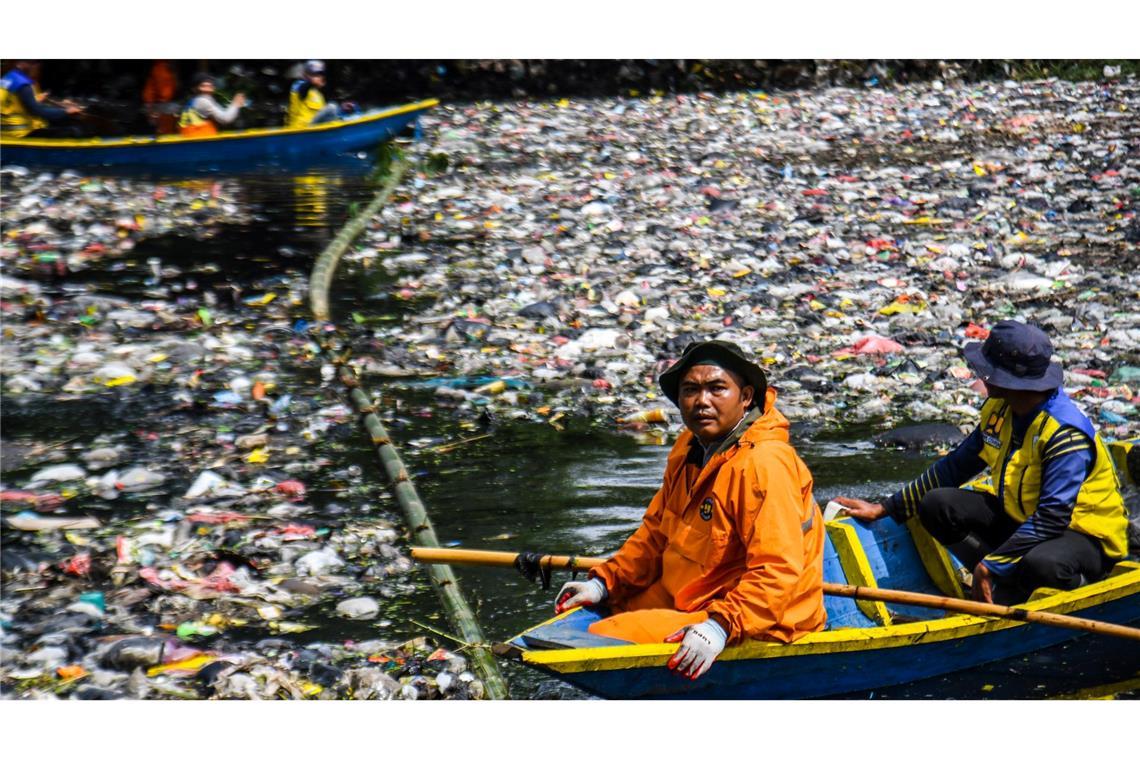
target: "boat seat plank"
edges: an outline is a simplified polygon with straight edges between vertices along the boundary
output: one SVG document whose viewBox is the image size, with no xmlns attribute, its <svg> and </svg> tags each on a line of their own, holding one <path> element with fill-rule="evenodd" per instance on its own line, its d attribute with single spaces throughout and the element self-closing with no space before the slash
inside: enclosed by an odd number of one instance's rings
<svg viewBox="0 0 1140 760">
<path fill-rule="evenodd" d="M 850 532 L 852 547 L 850 554 L 858 555 L 860 548 L 870 572 L 869 582 L 863 585 L 938 595 L 944 594 L 928 575 L 910 532 L 905 525 L 900 525 L 890 518 L 868 523 L 845 517 L 829 523 L 829 531 L 834 524 L 837 531 Z M 907 619 L 929 620 L 944 617 L 943 611 L 907 605 L 888 604 L 886 608 L 889 613 L 900 615 Z M 852 567 L 848 565 L 848 576 L 852 576 Z"/>
<path fill-rule="evenodd" d="M 942 595 L 965 600 L 966 595 L 960 580 L 960 571 L 964 569 L 961 563 L 936 540 L 928 532 L 917 517 L 912 517 L 906 525 L 923 566 L 934 585 Z"/>
<path fill-rule="evenodd" d="M 879 624 L 864 612 L 854 600 L 848 597 L 824 595 L 824 604 L 827 617 L 826 629 L 853 627 L 859 628 L 874 627 Z M 823 567 L 823 578 L 825 582 L 841 584 L 850 584 L 854 582 L 848 578 L 829 532 L 825 532 Z"/>
<path fill-rule="evenodd" d="M 846 578 L 846 582 L 852 585 L 868 587 L 877 587 L 877 581 L 866 551 L 850 519 L 844 518 L 826 523 L 826 533 L 834 545 Z M 890 612 L 883 603 L 859 598 L 854 603 L 867 617 L 879 625 L 888 625 L 891 621 Z"/>
</svg>

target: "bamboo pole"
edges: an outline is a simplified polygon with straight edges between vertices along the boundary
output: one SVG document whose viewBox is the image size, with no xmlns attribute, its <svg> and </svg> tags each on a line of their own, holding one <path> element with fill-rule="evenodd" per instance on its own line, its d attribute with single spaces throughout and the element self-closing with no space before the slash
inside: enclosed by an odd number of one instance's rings
<svg viewBox="0 0 1140 760">
<path fill-rule="evenodd" d="M 825 594 L 939 609 L 983 617 L 990 617 L 1042 624 L 1140 641 L 1140 629 L 1132 627 L 1060 614 L 920 593 L 825 582 L 822 587 Z M 511 552 L 446 549 L 429 550 L 413 548 L 412 557 L 419 562 L 508 567 L 513 567 L 519 554 Z M 538 561 L 540 568 L 583 570 L 599 565 L 606 560 L 600 558 L 543 555 Z"/>
<path fill-rule="evenodd" d="M 381 463 L 393 487 L 394 493 L 403 511 L 413 542 L 429 547 L 439 548 L 439 542 L 425 508 L 397 451 L 366 395 L 358 386 L 357 378 L 348 367 L 341 365 L 340 370 L 340 381 L 350 389 L 350 398 L 358 413 L 362 414 L 362 423 L 368 432 Z M 463 640 L 472 645 L 471 657 L 486 687 L 488 696 L 495 700 L 508 698 L 508 691 L 494 658 L 485 645 L 484 637 L 473 612 L 464 600 L 453 572 L 445 565 L 433 565 L 429 570 L 429 575 L 444 607 Z"/>
<path fill-rule="evenodd" d="M 437 548 L 439 543 L 425 508 L 397 451 L 353 371 L 346 365 L 344 355 L 333 350 L 328 335 L 317 340 L 322 350 L 338 368 L 338 377 L 349 393 L 350 400 L 359 414 L 402 509 L 413 541 Z M 492 699 L 505 699 L 509 697 L 507 685 L 487 644 L 474 614 L 463 597 L 453 572 L 445 564 L 429 568 L 429 577 L 454 628 L 471 648 L 470 653 L 473 666 L 485 686 L 487 696 Z M 401 161 L 394 166 L 392 175 L 365 209 L 347 223 L 319 256 L 310 277 L 310 305 L 316 320 L 327 321 L 329 317 L 328 293 L 336 266 L 343 253 L 390 196 L 403 174 L 407 164 Z"/>
<path fill-rule="evenodd" d="M 328 295 L 331 285 L 331 281 L 337 265 L 344 252 L 387 201 L 399 183 L 407 167 L 407 163 L 401 159 L 393 163 L 391 174 L 383 184 L 381 188 L 365 208 L 346 223 L 317 259 L 312 270 L 309 284 L 311 309 L 316 319 L 322 321 L 329 321 Z"/>
</svg>

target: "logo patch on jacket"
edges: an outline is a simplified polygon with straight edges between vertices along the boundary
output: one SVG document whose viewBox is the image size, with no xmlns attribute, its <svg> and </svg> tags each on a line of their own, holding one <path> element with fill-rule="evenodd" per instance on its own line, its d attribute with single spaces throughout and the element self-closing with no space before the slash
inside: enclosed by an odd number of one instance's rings
<svg viewBox="0 0 1140 760">
<path fill-rule="evenodd" d="M 715 506 L 715 500 L 711 497 L 707 497 L 701 504 L 699 510 L 699 514 L 702 520 L 708 521 L 711 520 Z"/>
<path fill-rule="evenodd" d="M 1003 415 L 995 412 L 991 413 L 984 426 L 982 432 L 982 437 L 985 444 L 994 448 L 1001 449 L 1000 433 L 1005 419 Z"/>
</svg>

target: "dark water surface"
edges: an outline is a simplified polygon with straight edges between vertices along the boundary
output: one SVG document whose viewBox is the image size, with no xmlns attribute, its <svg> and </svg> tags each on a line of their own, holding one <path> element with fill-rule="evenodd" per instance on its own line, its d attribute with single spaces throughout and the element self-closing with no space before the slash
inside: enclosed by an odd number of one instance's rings
<svg viewBox="0 0 1140 760">
<path fill-rule="evenodd" d="M 668 447 L 645 446 L 582 420 L 570 420 L 564 433 L 546 425 L 501 422 L 477 433 L 491 435 L 439 454 L 412 441 L 453 442 L 474 435 L 426 392 L 388 387 L 378 380 L 368 382 L 370 392 L 381 392 L 388 410 L 385 423 L 398 444 L 443 545 L 496 550 L 541 550 L 554 553 L 597 555 L 610 553 L 633 531 L 660 481 Z M 78 273 L 66 285 L 134 297 L 144 295 L 147 257 L 186 269 L 197 268 L 200 286 L 235 298 L 279 277 L 306 279 L 314 259 L 358 203 L 366 202 L 374 190 L 359 173 L 326 173 L 300 177 L 272 175 L 241 177 L 239 198 L 257 218 L 254 224 L 221 229 L 205 240 L 171 237 L 140 242 L 133 257 L 139 264 Z M 868 696 L 905 697 L 1136 696 L 1136 664 L 1105 662 L 1101 669 L 1068 672 L 1065 647 L 1060 650 Z M 936 455 L 887 452 L 865 443 L 876 430 L 869 427 L 825 435 L 807 428 L 793 428 L 794 442 L 815 475 L 817 500 L 822 504 L 837 494 L 877 498 L 923 470 Z M 93 435 L 139 424 L 162 425 L 153 415 L 154 400 L 125 393 L 57 404 L 6 400 L 2 414 L 6 440 L 57 440 L 74 436 L 78 420 Z M 501 641 L 551 615 L 554 592 L 569 575 L 555 575 L 553 588 L 544 590 L 509 570 L 456 567 L 455 573 L 489 640 Z M 448 629 L 425 573 L 417 573 L 405 596 L 383 600 L 382 617 L 392 622 L 380 631 L 369 623 L 346 623 L 331 613 L 335 600 L 310 612 L 306 621 L 320 626 L 297 640 L 400 639 Z M 352 494 L 315 484 L 313 502 L 319 508 L 334 502 L 349 513 L 385 516 L 402 525 L 402 516 L 386 492 L 384 477 L 362 430 L 350 427 L 324 443 L 322 453 L 337 462 L 331 469 L 360 466 L 369 486 Z M 387 302 L 383 273 L 357 276 L 345 266 L 335 282 L 332 297 L 338 321 L 354 310 L 398 320 L 404 308 Z M 511 663 L 503 664 L 514 697 L 578 697 L 583 694 Z M 330 404 L 337 400 L 327 388 L 318 392 L 319 375 L 281 367 L 281 385 L 314 392 Z M 225 412 L 195 421 L 198 425 L 225 425 Z M 139 506 L 123 500 L 114 507 L 124 517 Z M 307 309 L 297 308 L 296 318 L 308 318 Z"/>
</svg>

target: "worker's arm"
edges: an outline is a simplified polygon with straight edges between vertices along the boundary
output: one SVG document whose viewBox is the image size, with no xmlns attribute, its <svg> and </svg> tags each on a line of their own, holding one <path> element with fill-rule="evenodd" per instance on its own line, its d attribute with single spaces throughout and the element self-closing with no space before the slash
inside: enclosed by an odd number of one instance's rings
<svg viewBox="0 0 1140 760">
<path fill-rule="evenodd" d="M 17 90 L 17 95 L 25 111 L 36 117 L 53 123 L 66 120 L 69 114 L 65 109 L 43 104 L 35 97 L 32 85 L 28 85 Z"/>
<path fill-rule="evenodd" d="M 213 97 L 201 95 L 194 99 L 193 106 L 202 117 L 211 119 L 221 125 L 229 125 L 235 121 L 245 100 L 235 96 L 235 100 L 224 110 Z"/>
<path fill-rule="evenodd" d="M 951 452 L 937 461 L 920 476 L 886 499 L 883 504 L 888 514 L 895 520 L 901 523 L 914 515 L 921 500 L 931 490 L 942 487 L 958 487 L 975 476 L 985 468 L 986 464 L 980 456 L 983 444 L 980 428 L 976 426 L 973 431 Z"/>
</svg>

